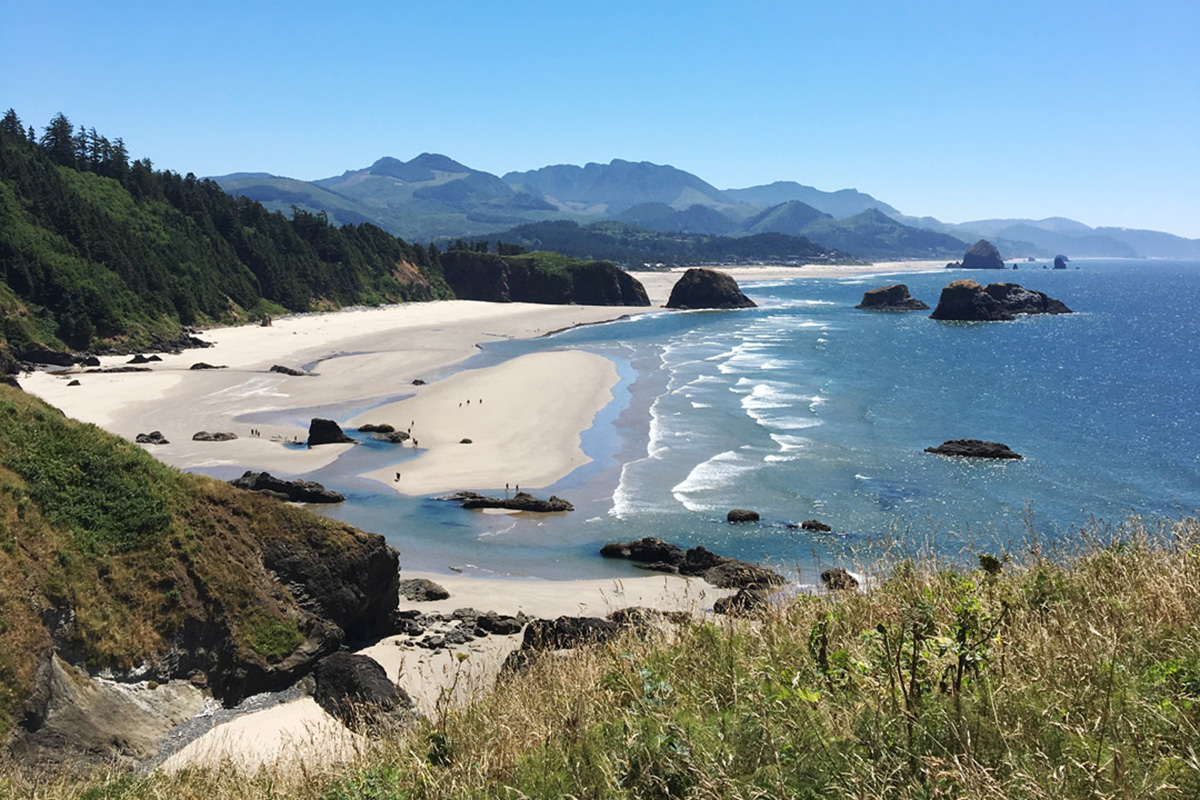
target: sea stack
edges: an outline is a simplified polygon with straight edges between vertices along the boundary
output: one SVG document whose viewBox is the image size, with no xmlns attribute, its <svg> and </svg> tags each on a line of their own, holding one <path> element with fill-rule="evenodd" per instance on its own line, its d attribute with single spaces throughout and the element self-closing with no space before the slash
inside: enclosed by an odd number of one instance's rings
<svg viewBox="0 0 1200 800">
<path fill-rule="evenodd" d="M 1054 264 L 1053 268 L 1057 270 L 1063 270 L 1067 269 L 1067 263 L 1070 259 L 1068 257 L 1062 254 L 1057 254 L 1054 259 Z"/>
<path fill-rule="evenodd" d="M 864 310 L 904 312 L 918 310 L 928 310 L 929 306 L 925 303 L 911 296 L 906 284 L 895 284 L 867 291 L 864 295 L 862 301 L 856 308 Z"/>
<path fill-rule="evenodd" d="M 1065 314 L 1073 312 L 1064 303 L 1049 297 L 1043 293 L 1027 289 L 1017 284 L 1007 283 L 994 283 L 984 287 L 969 278 L 950 283 L 944 287 L 937 307 L 930 316 L 934 320 L 953 321 L 1013 321 L 1018 314 Z"/>
<path fill-rule="evenodd" d="M 969 248 L 960 263 L 947 264 L 947 268 L 977 269 L 1005 269 L 1005 263 L 998 250 L 995 246 L 985 239 L 981 239 Z"/>
<path fill-rule="evenodd" d="M 666 307 L 677 309 L 731 309 L 756 307 L 755 303 L 743 294 L 734 279 L 726 273 L 706 268 L 691 268 L 686 271 L 673 288 Z"/>
</svg>

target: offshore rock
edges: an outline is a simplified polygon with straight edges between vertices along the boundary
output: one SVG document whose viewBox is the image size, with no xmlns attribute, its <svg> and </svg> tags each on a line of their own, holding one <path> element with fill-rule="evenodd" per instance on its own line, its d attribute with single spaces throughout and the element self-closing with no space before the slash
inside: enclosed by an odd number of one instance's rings
<svg viewBox="0 0 1200 800">
<path fill-rule="evenodd" d="M 755 303 L 743 294 L 734 279 L 726 273 L 706 268 L 691 268 L 686 271 L 673 288 L 666 307 L 681 309 L 731 309 L 756 307 Z"/>
<path fill-rule="evenodd" d="M 1011 283 L 994 283 L 984 287 L 972 280 L 966 279 L 953 282 L 944 287 L 937 307 L 931 315 L 932 319 L 950 321 L 1013 321 L 1018 314 L 1064 314 L 1073 312 L 1065 304 L 1042 293 Z"/>
<path fill-rule="evenodd" d="M 815 519 L 811 519 L 801 522 L 800 527 L 805 530 L 821 532 L 832 532 L 832 526 Z"/>
<path fill-rule="evenodd" d="M 355 440 L 345 434 L 341 428 L 335 421 L 318 418 L 311 418 L 307 442 L 309 447 L 326 444 L 355 443 Z"/>
<path fill-rule="evenodd" d="M 830 591 L 840 591 L 856 589 L 859 585 L 858 580 L 844 568 L 838 567 L 821 572 L 821 580 Z"/>
<path fill-rule="evenodd" d="M 687 551 L 655 537 L 646 537 L 635 541 L 604 544 L 600 552 L 603 557 L 629 559 L 655 570 L 703 578 L 708 582 L 723 588 L 768 587 L 783 583 L 783 577 L 776 572 L 760 565 L 718 555 L 702 547 L 694 547 Z"/>
<path fill-rule="evenodd" d="M 382 423 L 378 424 L 371 423 L 362 425 L 357 428 L 357 432 L 376 433 L 391 433 L 395 431 L 395 429 L 392 425 Z"/>
<path fill-rule="evenodd" d="M 985 239 L 981 239 L 969 248 L 959 266 L 964 269 L 1005 269 L 1005 263 L 997 248 Z"/>
<path fill-rule="evenodd" d="M 1057 270 L 1063 270 L 1067 269 L 1067 263 L 1070 259 L 1066 256 L 1061 254 L 1055 255 L 1053 268 Z"/>
<path fill-rule="evenodd" d="M 313 503 L 335 503 L 344 501 L 344 496 L 339 493 L 325 489 L 323 485 L 315 482 L 299 480 L 286 481 L 264 472 L 247 471 L 239 478 L 229 481 L 231 485 L 245 490 L 266 493 L 294 502 Z"/>
<path fill-rule="evenodd" d="M 959 440 L 949 440 L 936 447 L 926 447 L 925 452 L 941 455 L 977 458 L 1019 460 L 1024 457 L 1013 451 L 1006 445 L 1000 443 L 973 439 L 961 439 Z"/>
<path fill-rule="evenodd" d="M 867 291 L 864 295 L 862 301 L 856 308 L 864 310 L 900 312 L 929 309 L 928 305 L 910 295 L 909 288 L 904 284 L 895 284 Z"/>
<path fill-rule="evenodd" d="M 1017 284 L 1009 283 L 992 283 L 983 290 L 1011 314 L 1068 314 L 1074 312 L 1060 301 L 1049 297 L 1044 293 L 1027 289 Z"/>
<path fill-rule="evenodd" d="M 459 502 L 463 509 L 483 509 L 494 508 L 539 513 L 556 513 L 574 511 L 573 505 L 567 501 L 556 496 L 551 496 L 547 501 L 537 498 L 525 492 L 518 492 L 511 498 L 495 498 L 464 490 L 439 499 Z"/>
<path fill-rule="evenodd" d="M 756 522 L 760 520 L 760 514 L 756 511 L 745 509 L 732 509 L 727 513 L 726 522 L 733 523 Z"/>
</svg>

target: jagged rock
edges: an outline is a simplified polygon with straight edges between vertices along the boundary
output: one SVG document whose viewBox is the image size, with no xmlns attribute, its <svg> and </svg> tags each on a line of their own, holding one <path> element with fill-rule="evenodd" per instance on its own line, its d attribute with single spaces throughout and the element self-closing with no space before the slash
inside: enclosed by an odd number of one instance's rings
<svg viewBox="0 0 1200 800">
<path fill-rule="evenodd" d="M 474 628 L 477 634 L 481 632 L 496 635 L 512 635 L 520 632 L 525 624 L 525 619 L 518 617 L 498 614 L 493 611 L 486 614 L 477 616 L 474 621 Z"/>
<path fill-rule="evenodd" d="M 14 348 L 14 354 L 19 360 L 35 364 L 68 367 L 74 366 L 78 359 L 75 354 L 65 351 L 55 351 L 36 344 L 29 344 L 22 347 Z"/>
<path fill-rule="evenodd" d="M 163 360 L 157 355 L 152 355 L 148 357 L 140 353 L 134 355 L 132 359 L 126 363 L 134 365 L 144 364 L 154 362 L 160 362 Z"/>
<path fill-rule="evenodd" d="M 339 651 L 321 660 L 314 671 L 316 688 L 313 697 L 326 711 L 352 727 L 365 722 L 378 722 L 377 715 L 412 707 L 412 701 L 404 690 L 392 683 L 381 664 L 368 657 Z"/>
<path fill-rule="evenodd" d="M 961 269 L 1005 269 L 1005 263 L 997 248 L 985 239 L 981 239 L 967 250 L 960 265 Z"/>
<path fill-rule="evenodd" d="M 755 511 L 746 509 L 731 509 L 727 514 L 727 522 L 732 523 L 755 522 L 759 521 L 760 517 L 759 513 Z"/>
<path fill-rule="evenodd" d="M 857 588 L 859 584 L 856 578 L 845 569 L 841 567 L 837 567 L 821 573 L 821 580 L 829 590 L 834 591 L 851 590 Z"/>
<path fill-rule="evenodd" d="M 681 309 L 731 309 L 756 307 L 756 304 L 742 293 L 734 278 L 723 272 L 706 268 L 691 268 L 686 271 L 673 288 L 666 307 Z"/>
<path fill-rule="evenodd" d="M 971 439 L 962 439 L 958 440 L 949 440 L 936 447 L 926 447 L 925 452 L 949 456 L 956 456 L 995 459 L 1021 460 L 1022 456 L 1013 451 L 1006 445 L 994 442 Z"/>
<path fill-rule="evenodd" d="M 228 367 L 225 365 L 212 365 L 205 362 L 197 362 L 189 367 L 190 370 L 201 370 L 224 369 Z"/>
<path fill-rule="evenodd" d="M 403 431 L 395 431 L 388 433 L 376 433 L 371 436 L 372 440 L 386 442 L 396 444 L 401 444 L 410 439 L 410 434 Z"/>
<path fill-rule="evenodd" d="M 367 433 L 391 433 L 395 431 L 395 429 L 392 425 L 386 424 L 378 424 L 368 423 L 358 427 L 356 431 Z"/>
<path fill-rule="evenodd" d="M 734 595 L 717 599 L 713 605 L 713 611 L 718 614 L 737 615 L 752 613 L 768 604 L 768 596 L 762 591 L 755 588 L 742 588 Z"/>
<path fill-rule="evenodd" d="M 984 287 L 984 291 L 995 300 L 1007 311 L 1012 314 L 1068 314 L 1074 312 L 1060 301 L 1049 297 L 1044 293 L 1027 289 L 1017 284 L 1009 283 L 993 283 Z"/>
<path fill-rule="evenodd" d="M 269 372 L 278 373 L 290 376 L 305 376 L 309 373 L 277 364 L 270 367 Z"/>
<path fill-rule="evenodd" d="M 823 532 L 832 532 L 832 526 L 815 519 L 803 521 L 800 526 L 804 530 Z"/>
<path fill-rule="evenodd" d="M 155 430 L 148 434 L 140 433 L 135 437 L 135 442 L 140 444 L 163 445 L 169 444 L 169 442 L 160 431 Z"/>
<path fill-rule="evenodd" d="M 426 385 L 426 381 L 422 379 L 414 379 L 411 383 L 415 386 L 419 386 Z"/>
<path fill-rule="evenodd" d="M 284 497 L 287 501 L 309 503 L 334 503 L 344 501 L 344 496 L 339 493 L 325 489 L 323 485 L 315 482 L 299 480 L 286 481 L 264 472 L 247 471 L 239 478 L 228 482 L 235 487 L 251 491 L 269 493 Z"/>
<path fill-rule="evenodd" d="M 101 363 L 98 357 L 92 355 L 84 358 L 80 363 L 83 367 L 99 367 Z"/>
<path fill-rule="evenodd" d="M 442 600 L 450 597 L 449 592 L 442 586 L 428 579 L 407 579 L 399 581 L 399 594 L 411 602 L 422 602 Z"/>
<path fill-rule="evenodd" d="M 553 620 L 539 619 L 531 620 L 525 630 L 521 650 L 553 650 L 570 649 L 589 644 L 605 642 L 619 633 L 620 627 L 617 623 L 607 619 L 592 617 L 570 617 L 564 616 Z"/>
<path fill-rule="evenodd" d="M 702 547 L 695 547 L 685 551 L 678 547 L 655 537 L 648 537 L 630 542 L 607 543 L 600 551 L 602 556 L 612 558 L 623 558 L 642 563 L 645 567 L 666 572 L 676 572 L 681 575 L 704 578 L 708 582 L 724 588 L 767 587 L 783 583 L 783 577 L 776 572 L 760 565 L 718 555 Z"/>
<path fill-rule="evenodd" d="M 918 310 L 928 310 L 928 305 L 910 295 L 909 288 L 904 284 L 895 284 L 867 291 L 864 295 L 862 301 L 856 308 L 865 310 L 882 311 L 896 311 L 900 312 Z"/>
<path fill-rule="evenodd" d="M 1070 260 L 1067 256 L 1060 254 L 1055 256 L 1053 269 L 1067 270 L 1067 262 Z"/>
<path fill-rule="evenodd" d="M 206 441 L 217 442 L 234 440 L 238 438 L 235 432 L 215 432 L 201 431 L 194 434 L 192 438 L 193 441 Z"/>
<path fill-rule="evenodd" d="M 352 438 L 344 434 L 341 428 L 335 421 L 318 418 L 311 418 L 307 442 L 309 447 L 326 444 L 347 443 L 355 443 Z"/>
<path fill-rule="evenodd" d="M 495 498 L 468 491 L 461 491 L 438 499 L 459 502 L 464 509 L 482 509 L 493 508 L 540 513 L 553 513 L 574 511 L 572 503 L 553 495 L 547 500 L 539 499 L 525 492 L 518 492 L 511 498 Z"/>
<path fill-rule="evenodd" d="M 73 379 L 66 384 L 68 387 L 79 386 L 82 384 L 78 379 Z"/>
</svg>

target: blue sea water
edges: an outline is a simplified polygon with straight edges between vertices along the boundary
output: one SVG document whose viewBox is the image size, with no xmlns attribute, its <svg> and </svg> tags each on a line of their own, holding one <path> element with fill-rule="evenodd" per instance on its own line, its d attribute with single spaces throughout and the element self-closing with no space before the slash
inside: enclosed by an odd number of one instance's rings
<svg viewBox="0 0 1200 800">
<path fill-rule="evenodd" d="M 797 570 L 808 581 L 824 565 L 867 556 L 889 542 L 929 545 L 953 554 L 968 545 L 996 551 L 1020 547 L 1032 528 L 1042 540 L 1060 537 L 1095 518 L 1116 522 L 1131 514 L 1178 516 L 1200 510 L 1200 262 L 1076 260 L 1063 272 L 1027 265 L 1016 273 L 941 272 L 834 279 L 802 278 L 743 286 L 760 308 L 733 312 L 663 312 L 565 332 L 539 340 L 490 343 L 466 368 L 482 366 L 536 350 L 579 347 L 614 359 L 622 379 L 614 399 L 583 438 L 592 462 L 539 494 L 558 493 L 576 504 L 576 512 L 538 519 L 480 515 L 430 498 L 403 498 L 355 474 L 391 461 L 394 448 L 360 447 L 310 477 L 349 495 L 347 504 L 322 512 L 387 536 L 409 568 L 557 578 L 630 575 L 632 567 L 597 556 L 601 543 L 650 535 Z M 866 289 L 900 281 L 933 307 L 947 281 L 965 277 L 1018 282 L 1067 302 L 1074 315 L 1026 317 L 1010 323 L 942 323 L 924 313 L 890 314 L 855 310 Z M 1020 462 L 986 462 L 930 456 L 923 449 L 954 437 L 1003 441 L 1025 456 Z M 724 513 L 732 507 L 759 510 L 762 524 L 729 526 Z M 831 535 L 787 527 L 814 517 L 835 526 Z"/>
</svg>

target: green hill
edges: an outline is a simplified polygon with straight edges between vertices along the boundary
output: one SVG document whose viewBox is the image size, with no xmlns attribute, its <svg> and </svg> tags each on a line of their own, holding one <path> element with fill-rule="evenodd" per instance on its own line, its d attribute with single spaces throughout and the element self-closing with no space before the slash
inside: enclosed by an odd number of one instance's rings
<svg viewBox="0 0 1200 800">
<path fill-rule="evenodd" d="M 181 473 L 163 465 L 134 444 L 72 419 L 16 388 L 0 385 L 0 741 L 34 748 L 50 714 L 50 662 L 56 657 L 84 670 L 142 668 L 141 681 L 203 676 L 216 695 L 227 701 L 292 684 L 322 656 L 338 649 L 345 639 L 381 631 L 396 603 L 397 558 L 378 535 L 366 534 L 295 507 L 200 476 Z M 96 743 L 68 740 L 66 755 Z"/>
<path fill-rule="evenodd" d="M 112 142 L 93 131 L 75 130 L 64 115 L 55 116 L 39 140 L 33 141 L 12 109 L 0 120 L 0 336 L 17 349 L 38 343 L 81 350 L 132 346 L 175 336 L 182 325 L 243 320 L 267 313 L 444 297 L 450 294 L 428 254 L 368 223 L 334 227 L 323 212 L 315 215 L 298 209 L 291 220 L 243 197 L 231 197 L 212 181 L 154 169 L 148 158 L 131 162 L 120 139 Z"/>
</svg>

